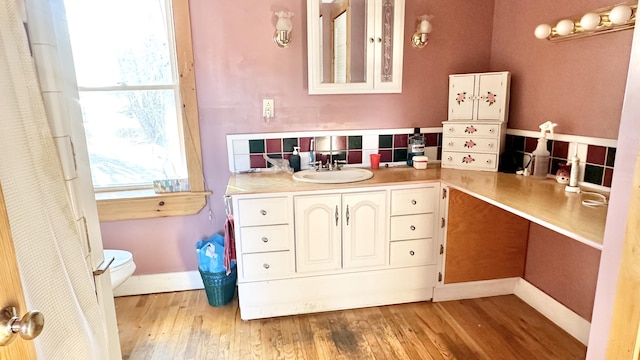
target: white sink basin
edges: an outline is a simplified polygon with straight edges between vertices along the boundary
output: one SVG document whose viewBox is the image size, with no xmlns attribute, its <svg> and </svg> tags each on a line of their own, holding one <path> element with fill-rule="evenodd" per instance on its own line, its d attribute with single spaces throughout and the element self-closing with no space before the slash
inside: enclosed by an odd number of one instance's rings
<svg viewBox="0 0 640 360">
<path fill-rule="evenodd" d="M 295 180 L 304 182 L 321 183 L 345 183 L 356 182 L 366 180 L 371 178 L 373 174 L 370 170 L 358 168 L 343 168 L 340 170 L 334 170 L 330 171 L 326 170 L 317 171 L 313 169 L 306 170 L 294 173 L 292 178 Z"/>
</svg>

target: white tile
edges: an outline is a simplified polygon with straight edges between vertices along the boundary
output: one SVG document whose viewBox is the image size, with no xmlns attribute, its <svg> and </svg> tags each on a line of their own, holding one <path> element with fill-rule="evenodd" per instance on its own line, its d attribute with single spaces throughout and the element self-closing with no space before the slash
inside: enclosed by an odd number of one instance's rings
<svg viewBox="0 0 640 360">
<path fill-rule="evenodd" d="M 250 169 L 250 156 L 248 155 L 234 155 L 234 165 L 233 167 L 236 172 L 242 171 L 246 171 Z"/>
<path fill-rule="evenodd" d="M 375 149 L 375 150 L 370 149 L 366 149 L 368 150 L 363 150 L 362 155 L 362 165 L 365 166 L 370 166 L 371 164 L 370 159 L 370 155 L 373 154 L 377 154 L 379 150 Z"/>
<path fill-rule="evenodd" d="M 379 136 L 380 135 L 376 134 L 374 135 L 363 135 L 362 138 L 362 149 L 376 149 L 376 153 L 379 145 Z M 364 154 L 363 156 L 363 161 L 364 159 Z M 368 154 L 367 156 L 367 161 L 368 159 Z"/>
<path fill-rule="evenodd" d="M 249 148 L 249 141 L 247 140 L 233 140 L 233 151 L 234 155 L 245 155 L 250 153 Z"/>
<path fill-rule="evenodd" d="M 425 147 L 425 156 L 427 156 L 429 162 L 438 160 L 437 159 L 437 152 L 438 148 L 436 147 Z"/>
</svg>

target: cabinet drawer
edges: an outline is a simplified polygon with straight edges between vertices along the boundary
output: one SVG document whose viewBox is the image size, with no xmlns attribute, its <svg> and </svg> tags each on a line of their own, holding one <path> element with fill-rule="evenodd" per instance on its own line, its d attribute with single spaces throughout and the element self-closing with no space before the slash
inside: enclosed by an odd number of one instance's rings
<svg viewBox="0 0 640 360">
<path fill-rule="evenodd" d="M 277 251 L 290 250 L 290 240 L 289 225 L 274 225 L 270 226 L 242 227 L 240 230 L 241 252 L 246 253 L 256 252 Z"/>
<path fill-rule="evenodd" d="M 498 161 L 497 160 L 497 154 L 483 153 L 459 152 L 453 152 L 443 151 L 442 156 L 442 167 L 450 167 L 464 169 L 474 169 L 497 170 Z"/>
<path fill-rule="evenodd" d="M 454 151 L 477 152 L 494 152 L 499 150 L 499 140 L 495 138 L 453 137 L 445 136 L 443 142 L 443 151 Z"/>
<path fill-rule="evenodd" d="M 391 191 L 391 215 L 401 215 L 425 213 L 431 213 L 435 211 L 437 205 L 435 199 L 438 190 L 434 187 L 430 187 L 426 188 L 400 189 Z"/>
<path fill-rule="evenodd" d="M 434 241 L 431 237 L 427 239 L 422 239 L 398 241 L 394 241 L 390 242 L 390 266 L 409 266 L 430 264 L 435 263 Z"/>
<path fill-rule="evenodd" d="M 443 123 L 443 136 L 461 136 L 474 138 L 479 137 L 493 137 L 497 138 L 499 134 L 500 129 L 500 125 L 496 124 L 486 124 L 462 123 L 458 124 L 447 122 Z"/>
<path fill-rule="evenodd" d="M 285 224 L 289 222 L 287 199 L 286 197 L 276 197 L 274 198 L 248 199 L 242 199 L 238 201 L 238 217 L 241 221 L 241 226 L 269 225 L 280 224 Z"/>
<path fill-rule="evenodd" d="M 243 274 L 243 281 L 249 281 L 281 278 L 292 274 L 292 269 L 291 252 L 287 251 L 282 251 L 278 252 L 271 252 L 248 254 L 242 254 Z"/>
<path fill-rule="evenodd" d="M 391 222 L 390 226 L 391 232 L 391 240 L 402 240 L 426 238 L 433 237 L 433 228 L 434 214 L 419 214 L 417 215 L 413 215 L 395 216 L 391 217 Z"/>
</svg>

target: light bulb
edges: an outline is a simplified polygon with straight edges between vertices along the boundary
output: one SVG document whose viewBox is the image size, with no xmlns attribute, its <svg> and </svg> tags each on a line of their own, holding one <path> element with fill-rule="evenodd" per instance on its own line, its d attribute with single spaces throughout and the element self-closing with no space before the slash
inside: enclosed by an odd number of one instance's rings
<svg viewBox="0 0 640 360">
<path fill-rule="evenodd" d="M 556 31 L 559 35 L 563 36 L 568 35 L 574 30 L 574 22 L 571 20 L 567 19 L 563 19 L 558 22 L 556 26 Z"/>
<path fill-rule="evenodd" d="M 427 20 L 426 19 L 421 21 L 418 27 L 417 32 L 424 34 L 430 33 L 432 31 L 432 27 L 431 23 Z"/>
<path fill-rule="evenodd" d="M 276 23 L 276 29 L 279 31 L 287 31 L 287 32 L 292 30 L 292 23 L 290 19 L 293 14 L 292 12 L 283 11 L 279 11 L 274 14 L 278 17 L 278 19 Z"/>
<path fill-rule="evenodd" d="M 612 23 L 617 25 L 621 25 L 629 21 L 631 17 L 632 13 L 631 8 L 627 5 L 618 5 L 613 8 L 610 12 L 609 19 Z"/>
<path fill-rule="evenodd" d="M 596 29 L 599 24 L 600 26 L 601 19 L 600 15 L 599 15 L 595 13 L 587 13 L 582 17 L 580 21 L 580 25 L 583 29 L 588 31 Z"/>
<path fill-rule="evenodd" d="M 545 39 L 549 37 L 551 33 L 551 26 L 547 24 L 541 24 L 536 27 L 536 28 L 534 32 L 535 37 L 539 39 Z"/>
</svg>

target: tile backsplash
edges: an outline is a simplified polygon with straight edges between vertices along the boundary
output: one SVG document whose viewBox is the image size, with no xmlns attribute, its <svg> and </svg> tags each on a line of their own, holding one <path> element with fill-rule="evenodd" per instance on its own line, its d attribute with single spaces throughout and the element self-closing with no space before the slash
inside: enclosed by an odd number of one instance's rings
<svg viewBox="0 0 640 360">
<path fill-rule="evenodd" d="M 549 174 L 555 175 L 561 164 L 567 164 L 575 151 L 575 146 L 578 146 L 578 156 L 581 162 L 580 169 L 580 177 L 579 181 L 599 186 L 610 187 L 613 175 L 616 149 L 615 147 L 610 147 L 590 144 L 586 142 L 571 142 L 555 140 L 547 140 L 547 148 L 551 154 Z M 522 136 L 508 134 L 506 138 L 506 151 L 511 150 L 518 162 L 524 167 L 529 160 L 529 155 L 533 152 L 537 145 L 538 138 Z"/>
<path fill-rule="evenodd" d="M 413 134 L 413 129 L 385 129 L 383 130 L 374 130 L 338 132 L 304 133 L 257 134 L 229 135 L 227 141 L 230 152 L 229 161 L 230 171 L 235 172 L 249 171 L 255 169 L 265 168 L 269 166 L 263 156 L 274 158 L 288 159 L 291 155 L 294 147 L 300 147 L 301 162 L 303 170 L 309 166 L 311 147 L 314 146 L 316 159 L 323 162 L 337 160 L 344 160 L 349 165 L 370 166 L 369 155 L 376 153 L 381 154 L 381 163 L 402 163 L 406 162 L 408 137 Z M 440 132 L 425 132 L 425 153 L 430 159 L 435 161 L 440 160 L 442 136 Z"/>
</svg>

